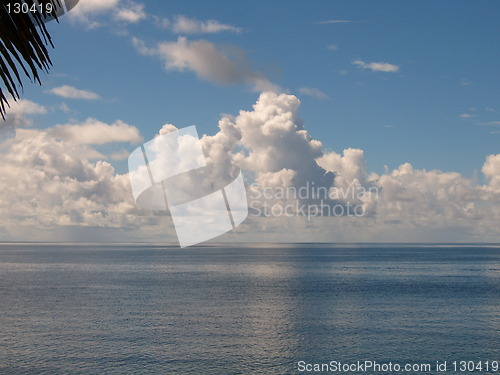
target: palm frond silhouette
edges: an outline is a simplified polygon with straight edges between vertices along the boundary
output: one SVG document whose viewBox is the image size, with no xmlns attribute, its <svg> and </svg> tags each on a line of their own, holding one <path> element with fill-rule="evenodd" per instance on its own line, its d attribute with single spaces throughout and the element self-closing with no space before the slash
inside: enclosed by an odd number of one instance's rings
<svg viewBox="0 0 500 375">
<path fill-rule="evenodd" d="M 20 0 L 14 1 L 4 0 L 0 6 L 0 75 L 4 87 L 0 87 L 0 114 L 5 121 L 6 106 L 9 106 L 6 90 L 15 101 L 20 100 L 19 89 L 23 90 L 23 84 L 21 78 L 22 73 L 33 82 L 41 83 L 39 72 L 43 71 L 47 72 L 52 64 L 47 47 L 54 47 L 51 37 L 45 26 L 46 20 L 57 19 L 56 9 L 61 8 L 61 2 L 57 0 Z M 24 11 L 24 10 L 38 9 L 51 10 L 51 13 Z M 23 8 L 18 7 L 24 3 Z M 16 8 L 22 10 L 16 12 Z"/>
</svg>

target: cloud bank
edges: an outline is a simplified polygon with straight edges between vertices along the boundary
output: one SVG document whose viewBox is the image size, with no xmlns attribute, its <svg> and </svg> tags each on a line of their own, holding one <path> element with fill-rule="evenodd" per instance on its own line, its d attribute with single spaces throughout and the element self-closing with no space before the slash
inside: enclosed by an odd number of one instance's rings
<svg viewBox="0 0 500 375">
<path fill-rule="evenodd" d="M 310 135 L 299 115 L 300 101 L 296 96 L 264 91 L 250 110 L 242 110 L 235 116 L 223 116 L 218 123 L 219 129 L 214 135 L 204 135 L 201 140 L 211 178 L 204 186 L 188 183 L 190 176 L 185 176 L 186 190 L 195 190 L 229 182 L 241 169 L 246 177 L 251 215 L 237 230 L 221 239 L 239 241 L 419 242 L 496 242 L 500 241 L 500 154 L 486 155 L 481 170 L 485 180 L 482 184 L 454 172 L 417 170 L 409 162 L 380 175 L 367 170 L 364 150 L 349 148 L 339 153 L 324 151 L 323 143 Z M 110 125 L 92 118 L 81 123 L 58 125 L 44 130 L 18 129 L 16 136 L 3 142 L 0 169 L 0 234 L 3 240 L 35 240 L 56 233 L 80 233 L 86 229 L 120 231 L 121 236 L 108 238 L 120 241 L 124 232 L 138 240 L 174 240 L 171 221 L 168 216 L 139 210 L 135 207 L 127 174 L 118 174 L 96 147 L 104 143 L 139 143 L 143 141 L 137 129 L 119 120 Z M 17 122 L 23 124 L 26 114 L 43 112 L 42 107 L 30 102 L 17 111 Z M 331 207 L 346 208 L 351 203 L 362 207 L 363 215 L 351 216 L 328 211 Z M 312 217 L 301 215 L 301 205 L 318 205 L 321 200 L 326 205 Z M 266 203 L 281 215 L 266 215 L 264 209 Z M 307 187 L 303 196 L 286 195 L 289 191 L 298 192 Z M 171 131 L 176 127 L 169 124 L 160 129 L 160 133 Z M 351 191 L 363 193 L 350 196 Z"/>
</svg>

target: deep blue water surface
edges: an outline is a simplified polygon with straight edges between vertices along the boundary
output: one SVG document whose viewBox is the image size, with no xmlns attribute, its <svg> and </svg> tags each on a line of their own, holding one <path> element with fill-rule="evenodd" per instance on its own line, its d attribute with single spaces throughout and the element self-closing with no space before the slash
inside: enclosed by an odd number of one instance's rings
<svg viewBox="0 0 500 375">
<path fill-rule="evenodd" d="M 300 374 L 297 362 L 313 363 L 365 361 L 408 363 L 433 363 L 446 360 L 500 361 L 500 246 L 374 246 L 306 245 L 214 246 L 180 249 L 158 246 L 128 245 L 46 245 L 0 244 L 0 374 Z"/>
</svg>

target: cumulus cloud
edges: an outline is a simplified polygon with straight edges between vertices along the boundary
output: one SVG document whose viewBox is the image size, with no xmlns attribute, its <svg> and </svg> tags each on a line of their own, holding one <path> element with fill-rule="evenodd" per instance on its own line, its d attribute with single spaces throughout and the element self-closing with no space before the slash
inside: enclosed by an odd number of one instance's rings
<svg viewBox="0 0 500 375">
<path fill-rule="evenodd" d="M 328 95 L 327 95 L 319 89 L 310 87 L 303 87 L 298 89 L 299 93 L 309 96 L 314 97 L 318 99 L 324 100 L 329 99 Z"/>
<path fill-rule="evenodd" d="M 251 111 L 242 111 L 234 118 L 226 116 L 219 123 L 220 131 L 214 136 L 206 136 L 202 139 L 207 159 L 221 177 L 236 166 L 245 172 L 251 185 L 248 192 L 251 213 L 262 209 L 264 204 L 280 208 L 277 212 L 283 213 L 293 200 L 318 206 L 320 201 L 313 196 L 315 191 L 324 192 L 321 188 L 327 188 L 327 195 L 320 197 L 326 208 L 335 207 L 344 208 L 351 204 L 361 208 L 362 217 L 350 217 L 325 210 L 310 222 L 297 216 L 299 212 L 293 210 L 294 219 L 283 214 L 277 218 L 268 217 L 261 223 L 250 218 L 245 226 L 259 233 L 264 230 L 275 234 L 279 240 L 296 239 L 291 232 L 300 232 L 303 240 L 309 233 L 314 239 L 356 241 L 421 241 L 423 236 L 431 241 L 498 240 L 500 234 L 494 223 L 499 219 L 500 197 L 498 193 L 500 181 L 500 155 L 488 156 L 482 170 L 488 181 L 488 185 L 478 185 L 472 180 L 453 172 L 418 170 L 406 162 L 391 172 L 379 175 L 368 171 L 364 151 L 359 149 L 346 149 L 341 154 L 334 152 L 324 153 L 322 143 L 312 138 L 305 129 L 298 113 L 300 103 L 296 96 L 266 92 L 262 94 Z M 307 187 L 305 197 L 287 196 L 283 191 L 299 191 L 301 187 Z M 264 200 L 258 189 L 271 189 L 272 195 Z"/>
<path fill-rule="evenodd" d="M 237 165 L 248 171 L 256 173 L 257 179 L 267 184 L 268 182 L 264 175 L 270 178 L 272 174 L 284 175 L 283 173 L 294 176 L 290 181 L 298 185 L 307 180 L 320 180 L 324 173 L 314 160 L 322 154 L 322 143 L 312 138 L 305 129 L 298 113 L 300 102 L 296 96 L 283 94 L 279 95 L 272 92 L 264 92 L 260 96 L 252 111 L 240 111 L 233 124 L 240 132 L 242 145 L 244 150 L 233 155 L 233 159 Z"/>
<path fill-rule="evenodd" d="M 489 187 L 495 190 L 500 193 L 500 153 L 495 155 L 489 155 L 486 159 L 486 161 L 482 168 L 483 173 L 489 181 Z"/>
<path fill-rule="evenodd" d="M 50 225 L 121 225 L 123 222 L 120 214 L 132 213 L 134 208 L 129 196 L 128 182 L 125 176 L 116 175 L 111 165 L 101 161 L 93 164 L 82 158 L 79 149 L 68 143 L 56 140 L 44 132 L 39 132 L 36 136 L 14 142 L 9 150 L 2 155 L 3 163 L 0 164 L 0 184 L 2 193 L 0 197 L 0 214 L 4 225 L 23 225 L 39 227 Z M 111 215 L 112 210 L 118 216 Z"/>
<path fill-rule="evenodd" d="M 29 129 L 20 129 L 14 137 L 0 149 L 0 229 L 3 233 L 2 240 L 44 240 L 48 241 L 95 240 L 100 227 L 104 230 L 101 240 L 119 240 L 130 231 L 144 226 L 156 229 L 161 221 L 156 215 L 136 209 L 133 201 L 128 175 L 117 173 L 109 163 L 102 159 L 106 157 L 90 147 L 89 143 L 100 144 L 91 133 L 92 129 L 101 131 L 107 142 L 127 142 L 140 139 L 130 131 L 130 126 L 118 121 L 113 125 L 107 125 L 93 120 L 94 126 L 88 122 L 80 126 L 75 126 L 75 132 L 71 132 L 68 125 L 41 130 Z M 109 234 L 111 229 L 119 231 L 119 237 L 110 239 Z M 168 237 L 169 226 L 161 228 L 163 238 Z M 120 129 L 130 134 L 124 136 L 116 134 Z M 83 140 L 78 138 L 76 133 L 83 135 Z"/>
<path fill-rule="evenodd" d="M 238 33 L 242 32 L 241 28 L 236 27 L 231 25 L 221 23 L 215 20 L 211 20 L 203 21 L 191 18 L 181 15 L 175 17 L 173 22 L 168 24 L 175 33 L 182 34 L 198 34 L 217 33 L 227 31 Z"/>
<path fill-rule="evenodd" d="M 185 200 L 184 195 L 199 196 L 213 188 L 221 188 L 233 180 L 242 169 L 262 189 L 297 188 L 309 182 L 319 186 L 329 187 L 334 177 L 317 165 L 315 159 L 322 155 L 322 143 L 312 138 L 304 128 L 298 114 L 300 103 L 296 96 L 267 92 L 263 92 L 251 111 L 241 111 L 237 117 L 225 116 L 219 121 L 219 132 L 212 136 L 205 135 L 201 138 L 201 142 L 210 176 L 204 177 L 197 173 L 177 178 L 177 186 L 169 186 L 169 202 Z M 160 131 L 160 135 L 176 129 L 173 125 L 167 124 Z M 255 204 L 266 204 L 263 200 Z"/>
<path fill-rule="evenodd" d="M 333 180 L 333 175 L 319 166 L 315 160 L 322 155 L 322 143 L 314 138 L 305 130 L 298 112 L 300 102 L 296 96 L 264 91 L 250 111 L 240 111 L 237 117 L 224 116 L 219 123 L 220 132 L 213 136 L 203 136 L 202 142 L 208 164 L 212 170 L 216 181 L 230 181 L 239 169 L 243 170 L 251 184 L 248 192 L 250 211 L 257 216 L 267 216 L 265 210 L 270 206 L 281 208 L 286 207 L 289 214 L 297 214 L 298 209 L 296 205 L 300 202 L 316 203 L 319 197 L 314 193 L 307 192 L 299 198 L 294 192 L 305 186 L 314 186 L 314 189 L 329 189 Z M 331 205 L 333 200 L 326 198 L 324 204 Z M 265 199 L 261 193 L 267 191 Z"/>
<path fill-rule="evenodd" d="M 338 154 L 335 152 L 326 153 L 316 160 L 319 166 L 328 171 L 334 172 L 337 175 L 336 180 L 337 185 L 351 184 L 357 182 L 365 185 L 367 180 L 366 162 L 364 156 L 364 151 L 360 149 L 354 149 L 351 148 L 344 150 L 343 155 Z"/>
<path fill-rule="evenodd" d="M 157 56 L 164 62 L 164 66 L 168 70 L 185 71 L 187 70 L 192 71 L 200 78 L 219 84 L 249 84 L 257 91 L 277 89 L 277 87 L 270 82 L 261 74 L 253 70 L 249 61 L 245 58 L 244 53 L 241 49 L 235 47 L 223 49 L 215 44 L 206 40 L 189 41 L 186 37 L 179 37 L 177 41 L 173 42 L 161 42 L 156 46 L 151 48 L 146 46 L 144 42 L 137 38 L 133 38 L 132 41 L 135 47 L 141 54 Z"/>
<path fill-rule="evenodd" d="M 78 89 L 72 86 L 66 85 L 62 85 L 64 86 L 57 87 L 48 91 L 55 95 L 65 98 L 75 99 L 92 100 L 96 100 L 100 98 L 99 95 L 91 91 Z"/>
<path fill-rule="evenodd" d="M 405 163 L 390 173 L 379 176 L 377 183 L 383 193 L 379 209 L 385 220 L 396 219 L 410 219 L 416 222 L 433 222 L 439 220 L 448 220 L 454 217 L 458 218 L 464 215 L 474 215 L 473 205 L 475 198 L 479 200 L 480 196 L 474 192 L 474 184 L 468 179 L 464 178 L 458 173 L 450 172 L 415 170 L 410 163 Z"/>
<path fill-rule="evenodd" d="M 384 62 L 376 62 L 366 63 L 363 61 L 358 59 L 353 61 L 352 64 L 356 65 L 360 68 L 364 69 L 368 69 L 374 72 L 399 72 L 399 66 L 392 64 Z"/>
</svg>

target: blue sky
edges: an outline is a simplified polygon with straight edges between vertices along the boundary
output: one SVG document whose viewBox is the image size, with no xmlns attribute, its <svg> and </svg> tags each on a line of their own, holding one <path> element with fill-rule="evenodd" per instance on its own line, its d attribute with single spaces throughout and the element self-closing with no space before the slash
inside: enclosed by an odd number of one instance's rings
<svg viewBox="0 0 500 375">
<path fill-rule="evenodd" d="M 6 126 L 17 129 L 16 139 L 4 147 L 13 165 L 4 164 L 8 174 L 21 167 L 17 153 L 22 149 L 33 164 L 28 173 L 36 173 L 38 154 L 51 155 L 44 167 L 66 165 L 68 182 L 82 182 L 73 189 L 92 202 L 92 214 L 109 209 L 132 215 L 119 204 L 98 209 L 95 202 L 110 192 L 88 193 L 89 181 L 101 181 L 102 175 L 125 196 L 131 195 L 121 178 L 127 173 L 127 155 L 142 142 L 153 138 L 166 123 L 180 128 L 195 124 L 199 133 L 214 137 L 205 139 L 207 146 L 222 132 L 217 123 L 226 115 L 237 129 L 244 129 L 248 121 L 274 121 L 268 108 L 277 108 L 299 124 L 301 119 L 311 139 L 303 151 L 322 168 L 337 175 L 334 186 L 356 182 L 365 187 L 375 185 L 386 192 L 377 209 L 388 217 L 386 227 L 379 220 L 360 238 L 355 228 L 364 224 L 344 222 L 338 231 L 353 234 L 344 241 L 413 240 L 428 235 L 430 239 L 499 239 L 500 233 L 477 230 L 482 224 L 497 228 L 500 181 L 500 89 L 499 1 L 293 1 L 211 2 L 193 1 L 171 2 L 139 0 L 80 0 L 79 4 L 58 22 L 47 23 L 55 46 L 50 52 L 54 67 L 42 79 L 42 86 L 25 82 L 22 104 L 13 108 Z M 288 167 L 250 166 L 249 161 L 258 154 L 258 146 L 244 140 L 237 147 L 247 148 L 247 155 L 228 154 L 246 173 L 248 180 L 285 181 L 287 167 L 305 180 L 307 166 Z M 33 226 L 55 225 L 54 233 L 69 232 L 61 227 L 87 225 L 85 209 L 58 203 L 51 207 L 63 221 L 37 221 Z M 440 228 L 441 238 L 430 218 L 435 206 L 444 221 L 457 222 L 453 227 Z M 3 201 L 52 201 L 56 187 L 48 196 L 7 198 Z M 293 158 L 277 139 L 270 151 L 277 156 Z M 330 240 L 321 223 L 306 237 Z M 0 231 L 7 239 L 23 236 L 5 225 Z M 103 221 L 100 227 L 120 227 L 118 215 L 111 224 Z M 27 219 L 22 209 L 19 214 L 11 224 Z M 64 160 L 56 159 L 55 152 L 68 152 Z M 367 208 L 375 210 L 373 202 L 363 201 Z M 322 142 L 321 151 L 317 151 L 314 140 Z M 278 96 L 261 95 L 270 89 Z M 259 226 L 247 225 L 248 234 Z M 249 113 L 237 117 L 241 110 Z M 253 107 L 259 99 L 261 107 Z"/>
<path fill-rule="evenodd" d="M 303 104 L 300 113 L 311 135 L 321 140 L 328 149 L 340 150 L 351 146 L 365 149 L 370 169 L 382 173 L 384 165 L 393 168 L 406 161 L 419 168 L 455 171 L 471 176 L 487 155 L 498 151 L 499 125 L 481 125 L 500 120 L 499 68 L 500 52 L 498 16 L 500 9 L 498 2 L 487 1 L 441 2 L 285 2 L 220 3 L 143 1 L 148 18 L 134 24 L 112 21 L 112 7 L 105 13 L 90 14 L 103 25 L 89 30 L 86 24 L 63 17 L 60 24 L 49 24 L 56 48 L 52 52 L 54 66 L 40 88 L 27 84 L 24 96 L 47 106 L 64 102 L 73 110 L 71 118 L 81 121 L 90 116 L 109 122 L 121 119 L 140 128 L 145 138 L 151 137 L 166 121 L 180 126 L 196 124 L 202 133 L 215 134 L 220 113 L 237 114 L 240 109 L 249 109 L 258 95 L 246 84 L 222 85 L 198 78 L 192 71 L 166 71 L 158 58 L 140 55 L 132 45 L 131 38 L 139 38 L 151 46 L 162 41 L 176 41 L 180 34 L 191 40 L 203 39 L 230 48 L 239 48 L 250 65 L 286 92 L 297 95 Z M 179 15 L 202 21 L 211 19 L 239 28 L 240 32 L 227 31 L 210 34 L 183 34 L 155 26 L 152 16 L 171 19 Z M 63 100 L 44 91 L 64 84 L 98 93 L 102 100 L 92 101 Z M 356 60 L 391 63 L 399 67 L 397 72 L 371 71 L 351 63 Z M 42 126 L 67 122 L 67 113 L 55 113 L 40 120 Z M 328 98 L 322 99 L 302 94 L 300 88 L 318 89 Z"/>
</svg>

